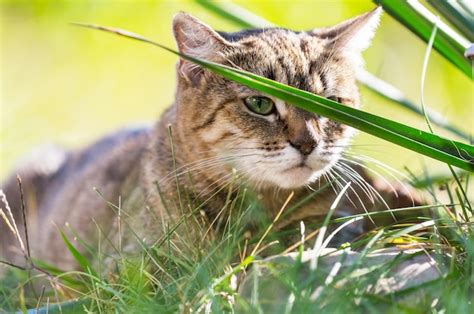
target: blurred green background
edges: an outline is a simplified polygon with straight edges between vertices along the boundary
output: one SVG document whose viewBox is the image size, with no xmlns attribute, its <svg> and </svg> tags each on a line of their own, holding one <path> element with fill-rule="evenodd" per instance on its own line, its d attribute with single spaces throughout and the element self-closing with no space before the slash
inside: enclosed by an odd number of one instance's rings
<svg viewBox="0 0 474 314">
<path fill-rule="evenodd" d="M 156 120 L 164 109 L 172 103 L 174 97 L 176 56 L 154 47 L 100 32 L 69 26 L 69 22 L 94 23 L 131 30 L 174 48 L 170 22 L 177 11 L 187 11 L 219 30 L 233 31 L 238 29 L 235 25 L 216 16 L 192 1 L 1 1 L 1 75 L 0 178 L 4 177 L 21 157 L 38 145 L 56 143 L 67 147 L 76 148 L 120 127 Z M 405 92 L 410 99 L 418 103 L 420 98 L 420 80 L 425 49 L 425 44 L 385 13 L 373 44 L 365 53 L 367 69 Z M 374 4 L 368 0 L 350 1 L 234 1 L 238 4 L 278 25 L 297 30 L 304 30 L 336 23 L 374 8 Z M 434 51 L 429 64 L 425 88 L 425 100 L 427 105 L 443 114 L 446 118 L 467 132 L 473 133 L 474 98 L 472 82 Z M 396 168 L 407 166 L 415 172 L 421 170 L 424 161 L 430 169 L 443 168 L 443 165 L 368 135 L 361 134 L 356 139 L 354 151 L 374 157 Z M 426 130 L 425 121 L 362 87 L 364 109 Z M 439 132 L 454 139 L 449 133 Z"/>
</svg>

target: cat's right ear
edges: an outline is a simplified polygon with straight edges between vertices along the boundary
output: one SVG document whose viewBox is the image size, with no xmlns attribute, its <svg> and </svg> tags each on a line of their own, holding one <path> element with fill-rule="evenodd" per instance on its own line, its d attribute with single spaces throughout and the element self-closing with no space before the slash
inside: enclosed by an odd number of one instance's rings
<svg viewBox="0 0 474 314">
<path fill-rule="evenodd" d="M 378 7 L 371 11 L 348 20 L 331 27 L 327 27 L 325 28 L 312 30 L 310 33 L 317 36 L 328 40 L 336 47 L 344 51 L 360 53 L 369 46 L 379 23 L 380 17 L 382 13 L 382 7 Z"/>
<path fill-rule="evenodd" d="M 232 45 L 228 42 L 210 27 L 196 18 L 184 12 L 180 12 L 173 18 L 173 29 L 174 35 L 179 51 L 184 54 L 204 60 L 218 62 L 220 54 L 227 47 Z M 203 72 L 201 67 L 189 61 L 183 60 L 181 57 L 178 66 L 178 73 L 184 78 L 195 85 L 199 82 Z"/>
</svg>

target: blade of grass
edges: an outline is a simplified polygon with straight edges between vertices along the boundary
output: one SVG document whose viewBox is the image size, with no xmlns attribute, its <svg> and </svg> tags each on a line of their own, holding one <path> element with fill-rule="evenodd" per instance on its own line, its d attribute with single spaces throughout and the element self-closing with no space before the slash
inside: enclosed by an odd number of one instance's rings
<svg viewBox="0 0 474 314">
<path fill-rule="evenodd" d="M 425 108 L 424 94 L 425 80 L 428 64 L 429 59 L 430 55 L 438 29 L 438 25 L 440 21 L 439 19 L 436 19 L 434 25 L 433 30 L 428 43 L 424 59 L 423 64 L 421 79 L 420 85 L 421 87 L 421 102 L 422 110 L 425 120 L 430 132 L 433 134 L 435 133 L 433 128 L 431 125 L 429 117 L 427 116 L 427 112 Z M 453 168 L 448 163 L 448 166 L 462 194 L 466 200 L 469 209 L 472 213 L 472 209 L 467 198 L 467 194 L 463 188 L 463 187 Z M 462 200 L 460 204 L 463 204 Z"/>
<path fill-rule="evenodd" d="M 60 234 L 62 239 L 66 245 L 69 251 L 77 262 L 85 272 L 90 272 L 93 277 L 98 278 L 98 277 L 94 270 L 89 263 L 86 257 L 79 252 L 69 240 L 61 229 L 59 229 Z"/>
<path fill-rule="evenodd" d="M 442 172 L 435 172 L 433 171 L 430 175 L 429 177 L 414 177 L 412 182 L 411 183 L 412 186 L 418 189 L 422 189 L 429 188 L 431 184 L 432 185 L 439 185 L 444 184 L 449 181 L 453 179 L 452 173 L 450 171 L 449 173 L 444 171 Z M 463 177 L 464 176 L 467 178 L 470 173 L 460 170 L 462 171 L 456 171 L 456 175 L 459 177 Z"/>
<path fill-rule="evenodd" d="M 197 0 L 195 1 L 209 10 L 214 12 L 223 17 L 245 28 L 253 28 L 274 27 L 275 25 L 245 9 L 228 1 L 222 1 L 218 2 L 206 0 Z"/>
<path fill-rule="evenodd" d="M 276 25 L 229 1 L 221 2 L 217 2 L 206 0 L 196 0 L 200 5 L 224 18 L 229 20 L 244 28 L 253 28 L 276 27 Z M 359 72 L 356 79 L 372 91 L 385 98 L 423 117 L 423 113 L 418 106 L 406 98 L 402 92 L 390 84 L 377 77 L 369 72 L 364 70 Z M 449 123 L 442 115 L 430 109 L 427 113 L 428 117 L 434 124 L 455 134 L 467 141 L 471 143 L 472 137 L 471 136 Z"/>
<path fill-rule="evenodd" d="M 264 233 L 255 246 L 250 255 L 254 257 L 259 248 L 259 247 L 264 239 L 268 234 L 279 219 L 281 215 L 293 197 L 295 192 L 291 192 L 284 204 L 282 206 L 270 225 L 268 227 L 265 231 Z"/>
<path fill-rule="evenodd" d="M 339 223 L 348 221 L 352 219 L 364 217 L 386 216 L 392 213 L 419 212 L 423 210 L 433 210 L 439 208 L 448 206 L 450 207 L 458 205 L 457 203 L 451 203 L 447 204 L 433 205 L 428 205 L 409 207 L 391 209 L 390 212 L 386 210 L 369 212 L 360 214 L 341 217 L 331 220 L 331 223 Z"/>
<path fill-rule="evenodd" d="M 154 45 L 181 57 L 228 79 L 242 84 L 251 88 L 280 99 L 300 108 L 329 118 L 411 150 L 432 158 L 469 171 L 474 172 L 474 146 L 441 137 L 361 110 L 349 107 L 317 95 L 256 75 L 252 73 L 185 55 L 165 46 L 128 31 L 89 24 L 73 23 L 75 25 L 110 32 L 122 36 Z"/>
<path fill-rule="evenodd" d="M 317 269 L 319 256 L 320 256 L 322 251 L 328 243 L 328 241 L 323 242 L 326 231 L 332 216 L 336 209 L 340 201 L 345 194 L 345 193 L 350 186 L 351 182 L 348 182 L 341 190 L 334 201 L 329 210 L 326 216 L 317 238 L 316 239 L 313 250 L 314 252 L 314 256 L 310 262 L 310 270 L 314 272 Z"/>
<path fill-rule="evenodd" d="M 420 102 L 421 102 L 422 113 L 424 117 L 429 130 L 432 134 L 434 131 L 429 118 L 427 115 L 427 112 L 424 99 L 424 93 L 425 81 L 428 64 L 429 58 L 438 29 L 438 24 L 440 21 L 438 17 L 435 21 L 433 29 L 427 46 L 423 63 L 420 86 L 421 88 L 420 94 L 421 96 Z"/>
<path fill-rule="evenodd" d="M 397 89 L 397 88 L 367 71 L 362 71 L 356 76 L 359 82 L 372 91 L 381 96 L 418 115 L 423 116 L 422 110 L 413 102 L 407 99 L 403 92 Z M 473 136 L 466 133 L 450 123 L 440 113 L 430 109 L 427 109 L 425 113 L 431 122 L 439 127 L 451 132 L 452 133 L 469 142 L 473 142 Z"/>
<path fill-rule="evenodd" d="M 388 13 L 424 41 L 428 43 L 436 16 L 428 10 L 416 0 L 408 0 L 404 1 L 394 0 L 374 0 L 375 3 L 381 5 L 384 9 Z M 439 27 L 438 34 L 434 43 L 434 48 L 442 55 L 472 80 L 473 79 L 472 66 L 470 61 L 464 57 L 464 53 L 470 46 L 468 41 L 443 22 L 439 22 Z"/>
<path fill-rule="evenodd" d="M 302 109 L 322 115 L 341 123 L 351 126 L 365 132 L 412 150 L 425 155 L 470 171 L 474 171 L 474 147 L 466 144 L 445 139 L 439 136 L 428 133 L 415 128 L 356 109 L 345 106 L 317 95 L 288 86 L 251 73 L 220 65 L 189 59 L 220 75 L 254 89 L 286 101 Z"/>
<path fill-rule="evenodd" d="M 463 7 L 462 4 L 457 1 L 453 1 L 427 0 L 428 3 L 439 12 L 451 23 L 469 40 L 474 43 L 474 20 L 471 12 L 470 12 Z"/>
<path fill-rule="evenodd" d="M 387 237 L 386 241 L 400 237 L 404 235 L 407 235 L 412 232 L 424 229 L 431 227 L 435 225 L 435 221 L 433 220 L 430 220 L 404 228 L 396 232 L 395 232 L 388 237 Z"/>
</svg>

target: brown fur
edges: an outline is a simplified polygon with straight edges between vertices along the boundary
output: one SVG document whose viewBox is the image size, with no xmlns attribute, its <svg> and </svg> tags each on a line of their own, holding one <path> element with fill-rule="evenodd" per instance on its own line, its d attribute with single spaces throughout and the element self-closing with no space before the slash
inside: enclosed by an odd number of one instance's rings
<svg viewBox="0 0 474 314">
<path fill-rule="evenodd" d="M 57 152 L 64 160 L 48 171 L 39 171 L 37 166 L 49 161 L 47 155 L 16 170 L 23 179 L 27 202 L 28 222 L 33 256 L 68 270 L 77 266 L 67 251 L 56 227 L 75 230 L 80 238 L 90 243 L 96 242 L 99 236 L 116 242 L 118 234 L 117 209 L 107 204 L 104 200 L 120 205 L 141 237 L 152 241 L 158 239 L 169 220 L 181 216 L 183 212 L 177 201 L 180 191 L 193 189 L 191 201 L 184 200 L 184 210 L 189 210 L 189 205 L 205 203 L 204 210 L 209 219 L 214 218 L 225 202 L 228 191 L 218 191 L 228 185 L 232 178 L 232 168 L 239 177 L 239 184 L 250 186 L 258 195 L 271 220 L 291 192 L 295 192 L 293 204 L 309 193 L 306 187 L 314 183 L 317 178 L 324 183 L 323 173 L 327 173 L 338 160 L 352 133 L 349 128 L 275 99 L 277 113 L 263 117 L 249 111 L 241 100 L 259 93 L 210 73 L 182 59 L 178 65 L 178 85 L 175 103 L 166 112 L 154 128 L 122 131 L 80 151 L 67 153 Z M 333 97 L 347 105 L 358 107 L 360 101 L 355 79 L 355 72 L 360 61 L 360 51 L 352 51 L 349 44 L 363 26 L 369 23 L 375 13 L 371 12 L 338 27 L 299 33 L 282 29 L 253 30 L 236 33 L 217 33 L 197 20 L 185 14 L 179 14 L 174 20 L 174 31 L 180 50 L 186 53 L 236 67 L 327 97 Z M 302 220 L 313 221 L 326 213 L 335 197 L 335 193 L 325 192 L 279 223 L 278 228 L 289 226 Z M 0 256 L 20 264 L 22 257 L 4 224 L 0 223 L 1 229 Z M 3 186 L 16 218 L 18 225 L 22 226 L 18 187 L 12 175 Z M 361 211 L 346 199 L 342 207 L 350 212 Z M 378 190 L 389 198 L 393 196 L 387 186 L 378 186 Z M 132 238 L 123 240 L 122 245 L 131 249 L 136 241 Z M 399 198 L 399 206 L 407 205 L 409 198 Z M 360 169 L 356 169 L 368 182 L 372 181 Z M 370 203 L 367 197 L 359 190 L 363 202 Z M 164 195 L 167 205 L 162 202 L 158 189 Z M 297 162 L 301 152 L 306 157 Z M 101 197 L 93 188 L 97 187 Z"/>
</svg>

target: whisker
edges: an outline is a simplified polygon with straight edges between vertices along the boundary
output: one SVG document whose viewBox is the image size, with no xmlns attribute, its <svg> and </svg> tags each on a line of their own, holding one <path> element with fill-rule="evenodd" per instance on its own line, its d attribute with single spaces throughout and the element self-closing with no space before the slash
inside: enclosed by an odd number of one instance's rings
<svg viewBox="0 0 474 314">
<path fill-rule="evenodd" d="M 395 175 L 397 175 L 401 177 L 409 182 L 413 182 L 413 181 L 409 176 L 398 170 L 382 162 L 381 161 L 365 155 L 358 154 L 351 152 L 346 152 L 351 155 L 352 158 L 357 159 L 361 161 L 367 161 L 371 163 L 373 163 L 383 170 L 392 177 L 397 180 L 401 180 Z"/>
<path fill-rule="evenodd" d="M 385 182 L 390 188 L 397 198 L 398 198 L 398 193 L 391 183 L 382 175 L 377 171 L 367 166 L 362 163 L 349 159 L 342 157 L 341 156 L 341 161 L 344 162 L 344 161 L 358 166 L 374 174 Z"/>
<path fill-rule="evenodd" d="M 342 175 L 346 175 L 351 178 L 352 178 L 354 183 L 361 188 L 372 203 L 373 205 L 375 202 L 374 196 L 371 190 L 366 186 L 370 183 L 367 183 L 365 179 L 357 172 L 353 169 L 342 162 L 338 161 L 339 162 L 335 165 L 336 169 L 340 170 Z"/>
<path fill-rule="evenodd" d="M 379 199 L 379 200 L 383 205 L 391 214 L 392 218 L 396 221 L 396 219 L 393 213 L 392 212 L 390 207 L 382 196 L 370 183 L 366 182 L 366 180 L 358 174 L 359 177 L 365 182 L 365 186 L 371 190 L 376 198 Z M 348 165 L 349 164 L 345 164 L 346 167 L 352 169 L 353 173 L 357 173 L 358 172 Z M 343 161 L 345 160 L 341 160 L 341 164 L 343 164 Z"/>
<path fill-rule="evenodd" d="M 335 169 L 331 169 L 328 171 L 334 175 L 334 176 L 339 178 L 344 184 L 340 183 L 342 182 L 337 182 L 337 183 L 341 189 L 344 188 L 345 184 L 346 186 L 348 182 L 341 177 L 338 173 L 333 170 Z M 361 204 L 364 208 L 365 210 L 365 206 L 359 196 L 351 186 L 349 186 L 349 187 L 359 200 Z M 347 194 L 343 195 L 347 198 L 354 207 L 354 208 L 358 208 L 357 207 L 351 197 Z"/>
<path fill-rule="evenodd" d="M 401 177 L 408 182 L 412 184 L 413 180 L 405 174 L 392 167 L 391 167 L 384 163 L 380 161 L 370 157 L 363 155 L 355 155 L 351 157 L 362 161 L 367 161 L 373 163 L 383 170 L 386 173 L 392 177 L 405 191 L 410 197 L 413 205 L 415 204 L 413 196 L 411 193 L 410 189 L 407 187 L 406 183 L 399 179 L 396 175 L 400 176 Z M 397 196 L 398 198 L 398 194 L 396 194 Z"/>
<path fill-rule="evenodd" d="M 160 179 L 159 183 L 166 182 L 167 179 L 173 179 L 174 177 L 168 178 L 173 175 L 179 176 L 204 167 L 209 163 L 210 164 L 214 163 L 221 162 L 221 163 L 226 162 L 243 157 L 255 156 L 259 154 L 239 154 L 241 155 L 222 156 L 218 156 L 207 158 L 189 163 L 178 168 L 170 172 L 165 176 Z M 190 164 L 194 166 L 176 174 L 176 171 L 182 170 L 190 166 Z"/>
<path fill-rule="evenodd" d="M 333 181 L 337 181 L 337 178 L 334 178 L 331 174 L 330 172 L 326 172 L 328 173 L 324 173 L 323 175 L 326 181 L 329 182 L 330 185 L 336 196 L 338 193 L 336 189 L 333 184 Z"/>
<path fill-rule="evenodd" d="M 348 186 L 351 190 L 356 196 L 364 211 L 364 212 L 369 213 L 368 209 L 366 208 L 365 204 L 361 198 L 352 186 Z M 351 177 L 349 177 L 349 180 L 352 182 L 356 183 L 356 185 L 360 186 L 360 183 L 351 179 Z M 375 226 L 375 222 L 374 222 L 372 217 L 369 215 L 369 219 Z M 334 171 L 336 173 L 337 168 L 335 168 Z M 342 180 L 347 183 L 346 181 L 342 179 L 342 176 L 341 179 Z M 374 202 L 372 198 L 372 202 L 374 205 Z M 363 189 L 366 194 L 367 192 Z M 355 204 L 354 206 L 356 207 Z"/>
</svg>

